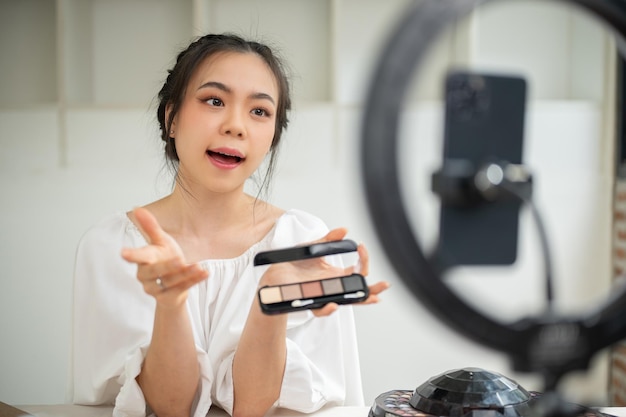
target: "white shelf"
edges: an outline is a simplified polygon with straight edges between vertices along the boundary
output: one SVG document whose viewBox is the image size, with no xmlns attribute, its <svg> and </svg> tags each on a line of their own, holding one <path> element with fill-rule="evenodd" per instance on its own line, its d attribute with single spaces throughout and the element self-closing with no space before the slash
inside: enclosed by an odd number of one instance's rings
<svg viewBox="0 0 626 417">
<path fill-rule="evenodd" d="M 65 95 L 68 104 L 124 105 L 129 104 L 144 106 L 155 97 L 179 49 L 190 40 L 192 35 L 191 20 L 191 5 L 188 1 L 170 0 L 60 0 L 63 28 L 63 60 Z"/>
<path fill-rule="evenodd" d="M 17 107 L 27 105 L 35 105 L 41 103 L 52 103 L 58 101 L 57 84 L 56 25 L 56 11 L 54 2 L 47 0 L 26 0 L 16 1 L 2 0 L 0 4 L 0 72 L 0 107 Z"/>
<path fill-rule="evenodd" d="M 332 44 L 331 7 L 331 0 L 266 0 L 262 1 L 252 0 L 201 0 L 203 15 L 200 19 L 206 25 L 201 32 L 234 32 L 272 45 L 279 51 L 292 75 L 293 95 L 297 100 L 332 101 L 333 94 L 331 90 L 331 48 Z"/>
<path fill-rule="evenodd" d="M 285 59 L 291 72 L 294 100 L 301 102 L 324 102 L 342 105 L 361 105 L 375 63 L 392 29 L 409 4 L 410 0 L 263 0 L 24 0 L 18 1 L 0 0 L 0 70 L 3 76 L 0 80 L 0 107 L 4 108 L 45 103 L 59 103 L 61 107 L 145 107 L 153 101 L 178 52 L 196 35 L 212 32 L 233 32 L 272 44 Z M 430 99 L 439 98 L 441 76 L 450 65 L 469 64 L 476 67 L 519 71 L 529 77 L 536 97 L 542 99 L 587 99 L 600 102 L 604 89 L 606 55 L 615 50 L 607 31 L 594 19 L 571 7 L 528 0 L 481 6 L 470 16 L 444 32 L 415 80 L 413 98 Z M 527 29 L 532 20 L 534 30 Z"/>
</svg>

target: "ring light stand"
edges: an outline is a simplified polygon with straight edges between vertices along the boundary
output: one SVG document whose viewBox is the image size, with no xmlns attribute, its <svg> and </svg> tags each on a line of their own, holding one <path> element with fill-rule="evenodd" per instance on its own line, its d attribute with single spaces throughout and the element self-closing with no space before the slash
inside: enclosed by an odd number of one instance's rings
<svg viewBox="0 0 626 417">
<path fill-rule="evenodd" d="M 423 250 L 413 232 L 401 196 L 398 168 L 398 128 L 400 112 L 409 81 L 424 60 L 427 51 L 444 28 L 467 15 L 486 0 L 426 0 L 412 4 L 394 30 L 379 58 L 366 100 L 367 105 L 363 119 L 361 160 L 365 195 L 374 227 L 386 254 L 402 281 L 426 307 L 448 325 L 474 341 L 509 355 L 516 371 L 540 373 L 544 378 L 546 392 L 555 390 L 558 380 L 569 371 L 586 369 L 592 356 L 600 350 L 626 337 L 626 292 L 623 287 L 604 302 L 600 308 L 577 317 L 560 316 L 549 311 L 542 315 L 525 318 L 514 323 L 502 323 L 485 316 L 468 305 L 445 284 L 441 270 Z M 626 2 L 621 0 L 571 0 L 575 4 L 597 16 L 613 30 L 621 47 L 626 36 Z"/>
</svg>

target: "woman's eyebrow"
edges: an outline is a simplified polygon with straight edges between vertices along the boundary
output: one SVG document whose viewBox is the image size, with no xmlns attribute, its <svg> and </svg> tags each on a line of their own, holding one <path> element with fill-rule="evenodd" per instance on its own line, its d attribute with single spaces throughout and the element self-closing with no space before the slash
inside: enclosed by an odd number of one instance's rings
<svg viewBox="0 0 626 417">
<path fill-rule="evenodd" d="M 205 88 L 216 88 L 227 93 L 232 93 L 232 91 L 229 87 L 222 83 L 215 81 L 209 81 L 199 86 L 198 90 Z M 260 93 L 254 93 L 250 95 L 250 98 L 257 99 L 262 99 L 270 101 L 271 103 L 275 105 L 275 101 L 272 96 L 266 93 L 258 92 Z"/>
<path fill-rule="evenodd" d="M 214 81 L 210 81 L 205 83 L 198 87 L 198 91 L 204 88 L 208 88 L 213 87 L 228 93 L 231 93 L 231 89 L 224 84 L 219 82 Z"/>
<path fill-rule="evenodd" d="M 263 93 L 255 93 L 250 96 L 250 97 L 256 99 L 264 99 L 269 101 L 273 104 L 275 105 L 275 100 L 269 94 Z"/>
</svg>

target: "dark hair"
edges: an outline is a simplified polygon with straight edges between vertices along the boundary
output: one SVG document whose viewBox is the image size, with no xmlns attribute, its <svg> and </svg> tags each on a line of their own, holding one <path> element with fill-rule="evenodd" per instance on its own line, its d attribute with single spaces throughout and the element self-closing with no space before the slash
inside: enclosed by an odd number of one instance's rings
<svg viewBox="0 0 626 417">
<path fill-rule="evenodd" d="M 189 81 L 197 67 L 207 58 L 221 52 L 255 53 L 264 60 L 272 72 L 278 85 L 278 103 L 276 115 L 275 131 L 270 150 L 270 157 L 267 167 L 266 173 L 259 190 L 268 185 L 275 169 L 277 152 L 283 131 L 287 127 L 288 121 L 287 113 L 291 108 L 290 89 L 284 66 L 279 57 L 267 46 L 258 42 L 246 40 L 237 35 L 225 33 L 226 34 L 208 34 L 198 38 L 185 49 L 178 54 L 175 65 L 168 72 L 167 78 L 158 95 L 159 104 L 157 111 L 157 117 L 161 131 L 161 138 L 165 143 L 165 157 L 172 167 L 177 172 L 179 159 L 176 149 L 175 139 L 170 138 L 171 125 L 181 106 Z M 169 113 L 165 112 L 169 105 Z"/>
</svg>

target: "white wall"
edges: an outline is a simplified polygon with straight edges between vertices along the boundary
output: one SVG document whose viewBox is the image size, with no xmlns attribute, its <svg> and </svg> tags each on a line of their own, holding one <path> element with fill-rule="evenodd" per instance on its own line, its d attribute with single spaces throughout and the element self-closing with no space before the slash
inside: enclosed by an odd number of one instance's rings
<svg viewBox="0 0 626 417">
<path fill-rule="evenodd" d="M 152 96 L 119 100 L 133 104 L 121 107 L 105 88 L 107 76 L 120 76 L 107 54 L 108 72 L 92 71 L 95 81 L 80 79 L 78 86 L 96 84 L 90 93 L 70 83 L 60 97 L 76 104 L 65 107 L 47 103 L 52 92 L 25 101 L 45 104 L 10 106 L 11 100 L 20 95 L 19 85 L 9 85 L 0 102 L 0 186 L 3 191 L 0 225 L 0 263 L 2 270 L 0 297 L 0 401 L 18 404 L 64 402 L 69 349 L 73 257 L 77 241 L 87 227 L 108 213 L 147 203 L 168 191 L 153 114 L 147 103 Z M 322 28 L 323 51 L 313 53 L 329 56 L 320 70 L 307 75 L 307 55 L 296 53 L 301 36 L 312 45 L 319 27 L 303 28 L 305 33 L 285 41 L 287 59 L 296 54 L 296 88 L 298 94 L 271 200 L 281 206 L 305 209 L 324 218 L 330 226 L 348 226 L 351 238 L 369 245 L 372 261 L 370 280 L 387 279 L 393 284 L 380 305 L 356 308 L 366 402 L 372 402 L 377 395 L 390 389 L 413 389 L 429 377 L 459 367 L 478 366 L 512 376 L 532 390 L 541 388 L 533 376 L 513 374 L 504 355 L 478 346 L 444 326 L 408 294 L 378 244 L 364 204 L 358 160 L 362 99 L 379 48 L 405 1 L 332 0 L 315 12 L 333 16 Z M 481 67 L 522 69 L 531 80 L 533 101 L 529 104 L 525 159 L 537 173 L 536 200 L 545 218 L 553 247 L 559 306 L 566 311 L 585 309 L 607 293 L 610 274 L 612 151 L 605 127 L 607 122 L 605 82 L 608 42 L 605 33 L 565 7 L 511 2 L 511 6 L 482 10 L 466 22 L 474 49 L 460 60 Z M 487 300 L 499 317 L 514 317 L 541 307 L 539 288 L 540 261 L 537 240 L 527 215 L 522 216 L 520 264 L 511 271 L 460 271 L 453 283 L 467 300 Z M 417 177 L 409 205 L 427 234 L 436 222 L 436 206 L 425 185 L 431 168 L 437 166 L 442 110 L 431 99 L 408 109 L 403 119 L 406 170 Z M 217 30 L 237 29 L 280 41 L 298 26 L 287 27 L 282 35 L 267 33 L 262 19 L 277 19 L 272 13 L 254 12 L 249 24 L 218 18 L 229 3 L 215 0 L 210 4 L 194 1 L 195 10 L 213 14 L 194 18 L 196 22 L 209 22 Z M 567 385 L 575 398 L 602 405 L 606 399 L 607 362 L 600 356 L 589 374 Z M 534 46 L 511 53 L 511 44 L 523 44 L 528 25 L 502 27 L 503 15 L 508 23 L 512 15 L 533 19 L 538 13 L 545 21 L 534 21 L 533 45 L 550 40 L 549 49 L 562 52 L 561 59 L 539 54 Z M 421 97 L 437 98 L 441 64 L 455 59 L 444 44 L 426 76 L 417 81 Z M 116 3 L 90 2 L 100 18 L 115 12 Z M 307 85 L 305 77 L 317 77 L 325 67 L 333 74 Z M 586 42 L 572 48 L 572 40 L 583 30 Z M 191 6 L 174 15 L 179 28 Z M 248 10 L 254 2 L 235 2 L 234 10 Z M 99 38 L 93 41 L 101 51 L 113 46 Z M 80 61 L 76 56 L 62 60 L 60 67 Z M 95 18 L 93 36 L 103 29 Z M 150 92 L 155 94 L 159 83 L 152 79 Z M 72 6 L 75 2 L 64 0 L 56 4 Z M 598 59 L 598 65 L 587 65 L 589 59 Z M 281 2 L 268 2 L 276 10 Z"/>
</svg>

